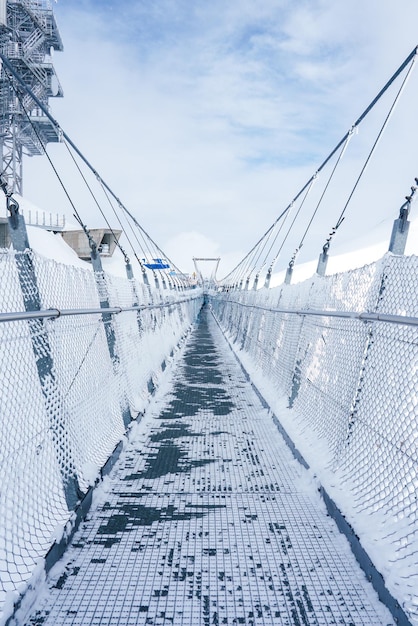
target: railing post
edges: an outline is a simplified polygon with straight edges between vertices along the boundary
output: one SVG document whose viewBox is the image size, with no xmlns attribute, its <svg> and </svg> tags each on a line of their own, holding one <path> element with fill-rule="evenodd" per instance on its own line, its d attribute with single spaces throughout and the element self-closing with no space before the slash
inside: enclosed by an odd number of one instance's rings
<svg viewBox="0 0 418 626">
<path fill-rule="evenodd" d="M 145 268 L 142 267 L 142 276 L 144 284 L 149 288 L 150 286 L 148 276 L 146 271 Z"/>
<path fill-rule="evenodd" d="M 120 359 L 116 347 L 116 336 L 112 318 L 112 314 L 105 312 L 110 307 L 108 290 L 100 256 L 98 252 L 97 247 L 87 228 L 83 225 L 85 233 L 89 240 L 90 254 L 94 275 L 99 297 L 100 306 L 103 311 L 102 316 L 108 348 L 115 376 L 119 376 L 119 371 Z M 127 402 L 126 405 L 121 407 L 122 416 L 125 427 L 127 427 L 131 421 L 131 417 L 128 404 Z"/>
<path fill-rule="evenodd" d="M 268 269 L 265 280 L 264 288 L 269 289 L 270 285 L 271 278 L 272 272 L 272 268 L 271 265 Z"/>
<path fill-rule="evenodd" d="M 290 265 L 290 263 L 286 271 L 285 279 L 284 283 L 290 286 L 293 273 L 293 265 Z"/>
<path fill-rule="evenodd" d="M 409 231 L 410 223 L 408 220 L 412 199 L 417 189 L 414 185 L 411 189 L 411 194 L 405 198 L 407 201 L 401 206 L 400 211 L 399 218 L 394 221 L 389 247 L 389 252 L 398 255 L 403 255 L 405 250 Z M 414 180 L 418 185 L 418 178 Z"/>
<path fill-rule="evenodd" d="M 89 236 L 89 240 L 91 251 L 90 255 L 100 302 L 100 307 L 105 310 L 110 307 L 108 292 L 102 265 L 100 256 L 95 243 Z M 116 338 L 112 320 L 112 315 L 108 313 L 103 312 L 102 317 L 104 325 L 109 352 L 111 357 L 112 363 L 117 364 L 119 361 L 116 351 Z"/>
<path fill-rule="evenodd" d="M 322 252 L 319 257 L 318 261 L 317 270 L 316 272 L 318 276 L 325 276 L 327 267 L 328 259 L 328 254 L 330 247 L 332 239 L 344 220 L 344 217 L 340 217 L 340 218 L 336 225 L 332 229 L 328 236 L 324 245 L 323 246 Z"/>
<path fill-rule="evenodd" d="M 154 278 L 155 286 L 158 291 L 160 288 L 158 277 L 155 271 L 153 272 Z"/>
<path fill-rule="evenodd" d="M 134 278 L 132 266 L 128 258 L 126 256 L 125 261 L 125 268 L 128 280 L 133 280 Z"/>
<path fill-rule="evenodd" d="M 328 260 L 328 252 L 324 247 L 323 251 L 319 256 L 317 268 L 316 272 L 318 276 L 325 276 Z"/>
<path fill-rule="evenodd" d="M 125 254 L 125 266 L 127 277 L 131 285 L 132 293 L 132 306 L 138 306 L 139 300 L 135 284 L 135 281 L 131 264 L 129 259 Z M 136 315 L 137 319 L 137 323 L 139 334 L 142 337 L 143 331 L 141 316 L 141 312 L 138 310 Z"/>
<path fill-rule="evenodd" d="M 74 509 L 82 494 L 79 488 L 74 459 L 71 448 L 71 441 L 67 425 L 69 420 L 57 382 L 53 361 L 52 352 L 44 319 L 30 319 L 28 324 L 32 346 L 42 393 L 56 456 L 61 476 L 67 506 L 70 511 Z M 7 207 L 10 213 L 8 220 L 9 229 L 12 245 L 16 253 L 15 258 L 23 299 L 25 310 L 33 312 L 41 310 L 41 300 L 34 266 L 32 261 L 25 222 L 23 216 L 19 214 L 19 204 L 6 193 Z"/>
<path fill-rule="evenodd" d="M 284 283 L 290 285 L 291 283 L 294 267 L 296 259 L 302 245 L 302 242 L 300 245 L 295 251 L 288 265 Z"/>
</svg>

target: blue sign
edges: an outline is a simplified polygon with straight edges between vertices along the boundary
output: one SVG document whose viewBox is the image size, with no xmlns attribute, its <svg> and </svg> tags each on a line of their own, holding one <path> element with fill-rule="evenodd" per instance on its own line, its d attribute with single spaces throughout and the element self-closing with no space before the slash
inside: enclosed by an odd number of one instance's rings
<svg viewBox="0 0 418 626">
<path fill-rule="evenodd" d="M 170 267 L 166 260 L 164 259 L 159 258 L 155 258 L 150 262 L 145 262 L 145 259 L 143 259 L 145 267 L 146 267 L 152 270 L 160 270 L 167 269 Z"/>
</svg>

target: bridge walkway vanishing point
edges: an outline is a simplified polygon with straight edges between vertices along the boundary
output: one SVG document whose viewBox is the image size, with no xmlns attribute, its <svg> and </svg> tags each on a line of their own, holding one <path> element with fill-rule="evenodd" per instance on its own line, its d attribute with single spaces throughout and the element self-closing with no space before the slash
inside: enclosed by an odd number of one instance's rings
<svg viewBox="0 0 418 626">
<path fill-rule="evenodd" d="M 245 376 L 210 313 L 205 308 L 175 368 L 166 378 L 142 421 L 133 427 L 128 444 L 111 474 L 97 490 L 93 507 L 62 560 L 52 569 L 48 580 L 40 587 L 30 618 L 26 618 L 25 625 L 168 625 L 194 626 L 218 624 L 273 625 L 394 625 L 393 617 L 379 599 L 355 560 L 344 536 L 339 533 L 307 471 L 295 459 Z"/>
</svg>

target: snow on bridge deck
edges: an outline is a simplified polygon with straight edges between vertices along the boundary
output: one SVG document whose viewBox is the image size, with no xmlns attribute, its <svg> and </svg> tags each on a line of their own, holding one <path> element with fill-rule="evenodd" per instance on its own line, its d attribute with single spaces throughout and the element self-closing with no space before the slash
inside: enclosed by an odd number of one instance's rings
<svg viewBox="0 0 418 626">
<path fill-rule="evenodd" d="M 132 431 L 129 444 L 110 478 L 98 491 L 98 504 L 81 527 L 63 561 L 55 567 L 26 625 L 163 625 L 193 626 L 219 624 L 272 625 L 393 625 L 393 619 L 377 597 L 351 553 L 345 538 L 337 530 L 306 471 L 292 456 L 269 415 L 250 386 L 210 314 L 203 309 L 200 323 L 192 334 L 165 393 L 160 389 L 147 416 Z"/>
</svg>

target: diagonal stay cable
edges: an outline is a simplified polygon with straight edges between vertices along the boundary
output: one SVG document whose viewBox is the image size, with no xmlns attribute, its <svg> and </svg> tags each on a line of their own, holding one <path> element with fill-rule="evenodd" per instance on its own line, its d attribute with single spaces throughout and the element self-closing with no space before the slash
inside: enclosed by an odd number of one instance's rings
<svg viewBox="0 0 418 626">
<path fill-rule="evenodd" d="M 276 225 L 286 213 L 288 209 L 285 209 L 270 227 L 257 242 L 253 247 L 237 265 L 237 266 L 232 269 L 222 280 L 224 282 L 234 274 L 241 266 L 248 257 L 250 257 L 253 252 L 269 233 L 274 229 Z"/>
<path fill-rule="evenodd" d="M 16 71 L 6 56 L 0 52 L 0 58 L 4 66 L 30 96 L 44 114 L 50 121 L 54 127 L 58 135 L 61 135 L 68 143 L 108 191 L 116 201 L 121 210 L 125 211 L 133 222 L 144 234 L 160 253 L 169 260 L 173 267 L 177 272 L 182 272 L 169 258 L 150 236 L 141 226 L 136 219 L 110 187 L 104 180 L 68 135 L 50 113 L 48 109 L 36 95 L 30 87 L 25 83 L 23 79 Z"/>
<path fill-rule="evenodd" d="M 354 133 L 354 129 L 350 129 L 349 134 L 343 146 L 336 162 L 329 176 L 323 191 L 314 210 L 306 228 L 303 234 L 300 242 L 298 248 L 300 250 L 309 231 L 315 217 L 320 207 L 336 171 L 344 155 L 350 141 Z"/>
<path fill-rule="evenodd" d="M 134 248 L 127 234 L 126 229 L 124 229 L 120 216 L 116 210 L 108 192 L 105 187 L 101 183 L 101 181 L 99 181 L 102 187 L 103 192 L 120 226 L 124 232 L 130 244 L 133 251 L 134 255 L 140 266 L 142 271 L 145 271 L 143 264 L 136 253 Z M 146 256 L 145 250 L 143 246 L 139 240 L 137 235 L 130 221 L 125 216 L 126 222 L 129 227 L 131 232 L 137 243 L 143 255 Z"/>
<path fill-rule="evenodd" d="M 113 237 L 114 241 L 116 245 L 122 252 L 124 255 L 124 252 L 109 221 L 106 216 L 97 198 L 85 176 L 73 154 L 69 148 L 68 143 L 64 139 L 64 145 L 65 145 L 70 156 L 92 197 L 102 216 Z M 134 249 L 132 244 L 120 221 L 118 221 L 131 247 L 134 253 Z"/>
<path fill-rule="evenodd" d="M 82 223 L 82 219 L 66 187 L 58 171 L 48 153 L 44 142 L 37 129 L 30 118 L 29 114 L 23 102 L 22 96 L 16 88 L 13 82 L 10 79 L 10 83 L 15 94 L 29 123 L 33 130 L 46 156 L 48 161 L 56 176 L 58 181 L 64 192 L 74 212 L 75 216 L 80 223 Z"/>
<path fill-rule="evenodd" d="M 297 210 L 289 227 L 277 252 L 271 265 L 271 270 L 273 270 L 275 262 L 276 263 L 283 248 L 303 207 L 306 200 L 317 178 L 317 174 L 312 177 L 309 185 L 306 189 L 305 194 Z"/>
<path fill-rule="evenodd" d="M 120 208 L 127 212 L 136 225 L 143 230 L 134 217 L 123 204 L 82 153 L 49 112 L 47 108 L 26 84 L 20 75 L 15 70 L 10 62 L 4 54 L 0 52 L 0 58 L 5 66 L 16 80 L 26 91 L 51 122 L 55 128 L 58 135 L 61 134 L 69 143 L 86 164 L 97 177 L 102 180 L 103 184 L 117 201 Z M 407 67 L 410 62 L 414 60 L 418 53 L 418 47 L 417 45 L 390 78 L 377 95 L 356 121 L 353 126 L 354 128 L 360 124 L 377 103 L 390 86 L 403 71 Z M 319 167 L 316 173 L 317 174 L 321 171 L 337 151 L 344 143 L 349 133 L 344 136 Z M 301 189 L 295 197 L 294 201 L 300 197 L 312 181 L 313 176 Z M 286 213 L 292 205 L 291 202 L 282 214 Z M 150 241 L 156 245 L 151 238 Z M 179 269 L 173 265 L 177 271 Z M 263 239 L 267 233 L 261 238 Z M 267 232 L 271 230 L 272 226 Z M 158 247 L 161 252 L 163 251 Z"/>
<path fill-rule="evenodd" d="M 263 265 L 262 263 L 263 267 L 267 262 L 267 259 L 270 257 L 271 253 L 284 226 L 291 213 L 290 209 L 289 211 L 287 211 L 281 224 L 279 229 L 277 231 L 273 240 L 270 245 L 268 250 L 264 258 Z M 271 262 L 270 266 L 272 269 L 278 257 L 274 257 Z M 293 208 L 292 204 L 289 209 Z"/>
<path fill-rule="evenodd" d="M 270 231 L 276 224 L 292 207 L 295 202 L 305 191 L 313 181 L 313 180 L 324 168 L 332 158 L 345 143 L 350 134 L 357 128 L 379 101 L 392 84 L 411 62 L 414 62 L 418 53 L 418 46 L 416 46 L 401 64 L 385 84 L 372 101 L 361 114 L 351 127 L 321 164 L 314 175 L 306 182 L 293 199 L 269 229 L 264 234 L 261 239 L 267 236 Z M 240 263 L 222 280 L 224 281 L 231 276 L 231 274 L 242 264 Z M 259 241 L 257 243 L 246 256 L 243 261 L 247 258 L 258 245 Z"/>
<path fill-rule="evenodd" d="M 113 236 L 116 244 L 126 257 L 125 253 L 122 247 L 119 243 L 113 230 L 88 182 L 75 158 L 73 153 L 70 149 L 68 142 L 65 138 L 64 143 L 75 165 L 84 181 L 101 213 Z M 109 193 L 101 178 L 97 176 L 97 180 L 101 186 L 108 202 L 111 207 L 114 214 L 132 249 L 133 253 L 141 268 L 143 271 L 143 264 L 136 253 L 133 245 L 110 198 Z M 129 220 L 126 221 L 128 223 L 141 251 L 145 257 L 148 255 L 152 256 L 152 252 L 147 242 L 141 231 L 140 234 L 145 246 L 145 249 L 139 240 Z"/>
<path fill-rule="evenodd" d="M 394 111 L 405 88 L 415 64 L 416 56 L 411 59 L 411 63 L 407 73 L 399 89 L 381 128 L 371 149 L 360 172 L 358 177 L 338 219 L 335 230 L 339 228 L 344 218 L 344 215 L 351 200 L 372 157 Z"/>
</svg>

